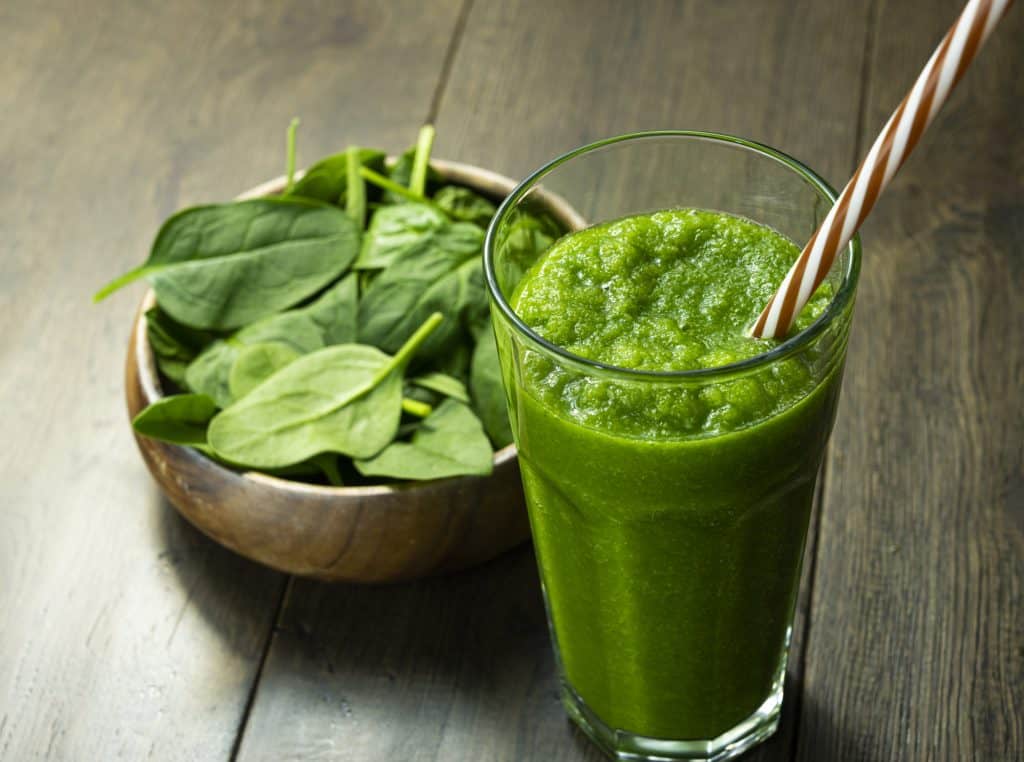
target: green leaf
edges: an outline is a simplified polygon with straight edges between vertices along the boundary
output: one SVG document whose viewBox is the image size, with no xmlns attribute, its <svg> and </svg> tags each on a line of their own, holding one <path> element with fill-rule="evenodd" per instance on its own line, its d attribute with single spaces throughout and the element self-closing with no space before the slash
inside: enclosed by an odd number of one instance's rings
<svg viewBox="0 0 1024 762">
<path fill-rule="evenodd" d="M 482 228 L 486 229 L 496 211 L 495 205 L 489 200 L 467 188 L 452 185 L 448 185 L 438 189 L 433 198 L 434 203 L 451 218 L 455 220 L 474 224 Z"/>
<path fill-rule="evenodd" d="M 239 400 L 276 372 L 300 357 L 300 353 L 286 344 L 269 342 L 255 344 L 240 348 L 230 370 L 228 378 L 229 391 L 232 399 Z"/>
<path fill-rule="evenodd" d="M 216 412 L 216 404 L 210 397 L 200 394 L 181 394 L 161 398 L 144 409 L 133 419 L 132 424 L 135 431 L 145 436 L 176 444 L 191 445 L 205 445 L 207 441 L 207 427 Z"/>
<path fill-rule="evenodd" d="M 426 204 L 406 203 L 399 205 L 382 207 L 374 213 L 363 237 L 360 254 L 353 265 L 354 269 L 384 268 L 397 257 L 420 244 L 435 231 L 446 224 L 444 214 Z"/>
<path fill-rule="evenodd" d="M 403 388 L 403 399 L 423 403 L 432 409 L 443 400 L 443 396 L 431 390 L 411 384 L 407 378 Z"/>
<path fill-rule="evenodd" d="M 307 306 L 296 310 L 310 318 L 318 327 L 321 332 L 324 345 L 351 343 L 356 340 L 358 311 L 358 291 L 357 276 L 354 272 L 332 286 L 313 302 Z"/>
<path fill-rule="evenodd" d="M 470 274 L 467 294 L 469 298 L 464 307 L 462 318 L 463 324 L 475 342 L 484 333 L 493 331 L 490 318 L 490 307 L 482 264 Z"/>
<path fill-rule="evenodd" d="M 96 295 L 97 300 L 138 278 L 146 276 L 152 281 L 160 308 L 181 323 L 198 328 L 225 330 L 235 328 L 292 306 L 327 285 L 351 265 L 359 251 L 361 231 L 348 215 L 333 207 L 302 200 L 259 199 L 228 204 L 191 208 L 168 218 L 157 235 L 147 263 L 109 284 Z"/>
<path fill-rule="evenodd" d="M 297 354 L 306 354 L 327 345 L 346 343 L 355 341 L 357 310 L 356 277 L 353 273 L 335 284 L 309 305 L 291 310 L 263 319 L 241 329 L 229 338 L 212 342 L 188 367 L 184 377 L 189 389 L 207 394 L 216 400 L 219 407 L 226 408 L 235 398 L 231 391 L 230 374 L 241 350 L 249 345 L 272 343 L 291 349 Z"/>
<path fill-rule="evenodd" d="M 380 272 L 376 270 L 361 270 L 357 272 L 359 292 L 361 294 L 365 294 L 372 282 Z"/>
<path fill-rule="evenodd" d="M 429 372 L 409 380 L 413 384 L 464 403 L 469 404 L 470 398 L 465 386 L 462 382 L 452 376 L 437 372 Z"/>
<path fill-rule="evenodd" d="M 503 290 L 510 292 L 537 260 L 565 231 L 549 214 L 540 211 L 533 213 L 519 209 L 513 209 L 508 216 L 508 220 L 499 226 L 496 245 L 499 250 L 494 262 L 498 265 L 497 278 Z"/>
<path fill-rule="evenodd" d="M 186 378 L 189 361 L 155 354 L 158 371 L 175 386 L 180 390 L 191 391 L 187 384 Z"/>
<path fill-rule="evenodd" d="M 214 339 L 213 335 L 207 332 L 195 330 L 176 322 L 157 307 L 153 307 L 145 313 L 148 340 L 161 373 L 179 387 L 183 389 L 187 388 L 185 377 L 187 367 L 202 349 Z"/>
<path fill-rule="evenodd" d="M 438 372 L 453 377 L 464 384 L 468 383 L 472 354 L 474 345 L 464 333 L 457 342 L 445 352 L 434 358 L 432 362 L 424 368 L 424 372 Z"/>
<path fill-rule="evenodd" d="M 231 370 L 241 345 L 230 343 L 226 340 L 218 340 L 212 344 L 185 368 L 185 387 L 197 393 L 203 394 L 215 400 L 218 408 L 226 408 L 233 400 L 230 389 L 229 378 Z"/>
<path fill-rule="evenodd" d="M 230 373 L 241 349 L 249 345 L 271 343 L 283 345 L 300 354 L 311 352 L 324 346 L 323 335 L 318 324 L 303 310 L 296 310 L 275 315 L 247 326 L 228 338 L 213 342 L 187 367 L 186 381 L 189 388 L 212 397 L 222 409 L 228 407 L 234 399 L 230 385 Z"/>
<path fill-rule="evenodd" d="M 309 168 L 301 179 L 297 180 L 288 197 L 300 197 L 344 206 L 347 202 L 348 172 L 348 151 L 344 151 L 318 161 Z M 359 164 L 382 173 L 385 167 L 385 153 L 371 149 L 358 149 Z"/>
<path fill-rule="evenodd" d="M 501 449 L 513 441 L 499 359 L 494 333 L 490 330 L 480 333 L 473 355 L 470 373 L 470 390 L 473 406 L 482 420 L 485 429 L 496 449 Z"/>
<path fill-rule="evenodd" d="M 467 406 L 453 399 L 447 399 L 417 427 L 410 442 L 394 442 L 370 459 L 355 459 L 355 466 L 364 476 L 382 476 L 401 479 L 433 479 L 463 475 L 489 475 L 493 469 L 492 449 L 479 420 Z"/>
<path fill-rule="evenodd" d="M 372 281 L 359 305 L 359 334 L 361 342 L 380 347 L 386 351 L 393 351 L 412 334 L 416 327 L 432 312 L 441 312 L 448 320 L 433 334 L 417 356 L 425 362 L 448 351 L 460 340 L 465 316 L 482 300 L 486 308 L 486 295 L 482 289 L 482 265 L 479 255 L 432 248 L 427 250 L 406 252 Z"/>
<path fill-rule="evenodd" d="M 451 223 L 442 212 L 425 204 L 405 203 L 398 205 L 384 207 L 375 212 L 364 236 L 360 254 L 354 265 L 354 269 L 378 269 L 385 268 L 404 256 L 412 257 L 435 249 L 468 255 L 481 251 L 484 235 L 477 226 L 467 223 Z"/>
<path fill-rule="evenodd" d="M 428 318 L 392 358 L 374 347 L 352 344 L 328 347 L 300 358 L 276 373 L 246 396 L 218 414 L 210 424 L 209 441 L 217 455 L 240 465 L 256 468 L 278 468 L 301 462 L 323 452 L 332 452 L 362 458 L 373 456 L 394 438 L 401 417 L 402 373 L 412 356 L 443 319 L 439 313 Z"/>
</svg>

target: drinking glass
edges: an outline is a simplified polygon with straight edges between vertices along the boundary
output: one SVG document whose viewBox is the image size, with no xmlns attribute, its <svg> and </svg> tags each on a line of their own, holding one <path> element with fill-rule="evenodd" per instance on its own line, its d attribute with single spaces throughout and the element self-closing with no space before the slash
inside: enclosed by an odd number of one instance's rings
<svg viewBox="0 0 1024 762">
<path fill-rule="evenodd" d="M 780 151 L 740 138 L 704 132 L 666 131 L 625 135 L 579 148 L 545 165 L 520 184 L 497 211 L 487 235 L 484 258 L 494 327 L 565 708 L 591 739 L 620 759 L 729 759 L 772 734 L 777 727 L 802 558 L 817 475 L 836 411 L 860 260 L 860 242 L 855 238 L 836 260 L 827 278 L 834 295 L 824 313 L 807 328 L 759 356 L 717 368 L 662 373 L 615 367 L 578 356 L 545 340 L 522 321 L 513 307 L 516 287 L 545 250 L 565 232 L 639 213 L 678 207 L 723 211 L 764 225 L 803 245 L 836 199 L 834 191 L 813 171 Z M 752 395 L 762 400 L 754 419 L 730 429 L 727 421 Z"/>
</svg>

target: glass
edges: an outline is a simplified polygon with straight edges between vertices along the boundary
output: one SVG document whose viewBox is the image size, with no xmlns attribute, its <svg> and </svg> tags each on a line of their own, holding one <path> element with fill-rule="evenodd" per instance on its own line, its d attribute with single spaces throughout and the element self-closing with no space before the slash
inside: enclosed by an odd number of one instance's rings
<svg viewBox="0 0 1024 762">
<path fill-rule="evenodd" d="M 626 135 L 579 148 L 546 165 L 520 184 L 499 209 L 487 234 L 484 259 L 496 337 L 566 711 L 595 742 L 621 759 L 729 759 L 774 733 L 778 723 L 794 607 L 815 482 L 836 409 L 860 260 L 857 238 L 837 259 L 828 277 L 835 295 L 824 313 L 805 330 L 757 357 L 718 368 L 675 372 L 636 371 L 584 359 L 544 340 L 523 323 L 510 305 L 515 288 L 536 259 L 563 233 L 604 221 L 666 208 L 685 207 L 723 211 L 769 226 L 802 246 L 830 208 L 836 194 L 820 177 L 794 159 L 765 146 L 725 135 L 675 131 Z M 800 380 L 796 390 L 771 402 L 761 416 L 728 433 L 706 434 L 687 417 L 730 409 L 725 402 L 759 387 L 770 395 L 781 377 Z"/>
</svg>

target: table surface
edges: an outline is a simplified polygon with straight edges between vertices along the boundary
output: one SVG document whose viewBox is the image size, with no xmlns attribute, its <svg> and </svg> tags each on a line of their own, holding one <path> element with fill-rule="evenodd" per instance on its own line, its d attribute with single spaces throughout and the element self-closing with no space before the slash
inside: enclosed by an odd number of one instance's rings
<svg viewBox="0 0 1024 762">
<path fill-rule="evenodd" d="M 436 153 L 519 176 L 565 149 L 611 134 L 651 128 L 697 128 L 742 134 L 795 154 L 837 185 L 845 180 L 959 9 L 956 0 L 646 2 L 521 0 L 302 2 L 176 0 L 165 3 L 41 1 L 0 6 L 0 368 L 5 445 L 0 469 L 0 760 L 384 760 L 442 762 L 601 759 L 560 710 L 533 556 L 526 546 L 468 573 L 383 589 L 320 584 L 267 570 L 223 550 L 185 523 L 161 497 L 139 459 L 125 418 L 121 373 L 129 325 L 141 289 L 129 289 L 97 308 L 88 301 L 93 289 L 141 260 L 161 219 L 179 207 L 230 196 L 282 171 L 284 126 L 301 115 L 301 163 L 355 143 L 400 151 L 425 119 L 438 125 Z M 782 730 L 748 760 L 1019 760 L 1024 758 L 1024 262 L 1024 12 L 1013 9 L 863 229 L 865 261 L 840 413 L 826 461 L 806 562 Z"/>
</svg>

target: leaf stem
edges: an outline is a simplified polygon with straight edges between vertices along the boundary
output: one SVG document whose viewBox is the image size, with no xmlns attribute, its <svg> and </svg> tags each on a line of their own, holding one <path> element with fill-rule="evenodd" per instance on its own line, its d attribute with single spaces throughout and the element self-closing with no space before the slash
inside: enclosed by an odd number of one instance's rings
<svg viewBox="0 0 1024 762">
<path fill-rule="evenodd" d="M 121 288 L 148 274 L 154 268 L 142 265 L 114 279 L 97 291 L 93 296 L 93 302 L 97 303 L 103 300 Z"/>
<path fill-rule="evenodd" d="M 290 193 L 294 185 L 294 180 L 296 160 L 296 134 L 300 121 L 297 117 L 293 117 L 287 129 L 286 140 L 286 184 L 283 193 L 284 196 Z"/>
<path fill-rule="evenodd" d="M 410 337 L 401 347 L 394 356 L 393 361 L 393 366 L 398 367 L 402 366 L 408 362 L 420 346 L 439 325 L 444 319 L 441 312 L 434 312 L 427 319 Z"/>
<path fill-rule="evenodd" d="M 321 470 L 331 486 L 345 486 L 339 471 L 337 461 L 337 456 L 332 453 L 322 453 L 313 458 L 312 462 Z"/>
<path fill-rule="evenodd" d="M 346 201 L 346 213 L 356 221 L 360 228 L 365 227 L 366 207 L 366 196 L 365 179 L 360 175 L 361 162 L 359 148 L 355 146 L 350 146 L 347 151 L 347 178 Z"/>
<path fill-rule="evenodd" d="M 402 411 L 419 418 L 425 418 L 431 414 L 433 407 L 427 403 L 410 398 L 402 398 Z"/>
<path fill-rule="evenodd" d="M 410 176 L 409 189 L 413 192 L 421 196 L 425 195 L 427 173 L 431 151 L 435 136 L 435 128 L 429 124 L 421 126 Z"/>
<path fill-rule="evenodd" d="M 413 201 L 423 203 L 431 203 L 423 195 L 414 193 L 413 191 L 370 169 L 368 167 L 362 166 L 359 171 L 360 175 L 368 182 L 381 188 Z"/>
</svg>

